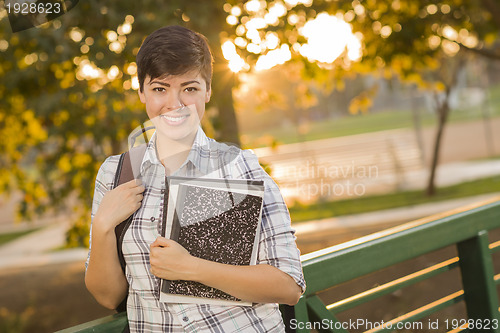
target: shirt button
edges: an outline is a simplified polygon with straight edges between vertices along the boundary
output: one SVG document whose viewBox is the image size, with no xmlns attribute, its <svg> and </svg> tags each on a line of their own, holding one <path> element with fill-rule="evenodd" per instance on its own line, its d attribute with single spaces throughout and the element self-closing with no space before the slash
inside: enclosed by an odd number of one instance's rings
<svg viewBox="0 0 500 333">
<path fill-rule="evenodd" d="M 151 217 L 150 219 L 152 223 L 153 222 L 155 221 L 155 217 Z"/>
<path fill-rule="evenodd" d="M 185 316 L 181 319 L 185 322 L 188 322 L 189 320 L 190 319 L 186 316 Z"/>
<path fill-rule="evenodd" d="M 161 194 L 164 194 L 165 193 L 165 189 L 162 189 L 161 192 Z"/>
</svg>

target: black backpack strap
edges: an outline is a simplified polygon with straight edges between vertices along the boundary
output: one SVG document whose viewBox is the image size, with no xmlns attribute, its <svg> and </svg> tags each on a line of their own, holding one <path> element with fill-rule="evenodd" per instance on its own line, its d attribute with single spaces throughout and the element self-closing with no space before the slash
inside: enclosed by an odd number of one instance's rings
<svg viewBox="0 0 500 333">
<path fill-rule="evenodd" d="M 284 304 L 280 304 L 279 306 L 280 310 L 285 327 L 285 333 L 296 333 L 296 329 L 291 326 L 292 319 L 293 320 L 295 320 L 295 310 L 294 306 L 292 306 Z"/>
<path fill-rule="evenodd" d="M 133 148 L 125 153 L 121 154 L 115 175 L 114 184 L 113 188 L 130 181 L 134 179 L 134 175 L 138 176 L 141 164 L 146 150 L 147 144 L 143 144 Z M 115 227 L 115 232 L 118 257 L 123 272 L 125 273 L 125 262 L 122 250 L 123 238 L 133 219 L 133 214 L 127 218 Z M 116 309 L 119 312 L 126 311 L 126 305 L 127 295 L 125 298 Z"/>
</svg>

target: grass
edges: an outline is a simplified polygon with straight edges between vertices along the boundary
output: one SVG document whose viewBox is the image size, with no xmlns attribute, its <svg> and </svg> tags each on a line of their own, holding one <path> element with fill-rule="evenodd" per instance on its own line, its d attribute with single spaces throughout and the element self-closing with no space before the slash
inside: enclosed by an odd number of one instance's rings
<svg viewBox="0 0 500 333">
<path fill-rule="evenodd" d="M 410 191 L 381 195 L 362 197 L 361 198 L 318 203 L 307 205 L 296 204 L 290 208 L 291 218 L 293 222 L 298 222 L 339 216 L 343 215 L 364 213 L 374 211 L 402 207 L 466 197 L 495 192 L 500 192 L 500 176 L 495 176 L 451 186 L 439 188 L 434 196 L 430 197 L 426 196 L 424 191 Z"/>
<path fill-rule="evenodd" d="M 23 231 L 14 232 L 2 234 L 0 234 L 0 246 L 5 244 L 18 238 L 26 235 L 39 229 L 40 228 L 36 228 L 32 229 Z"/>
</svg>

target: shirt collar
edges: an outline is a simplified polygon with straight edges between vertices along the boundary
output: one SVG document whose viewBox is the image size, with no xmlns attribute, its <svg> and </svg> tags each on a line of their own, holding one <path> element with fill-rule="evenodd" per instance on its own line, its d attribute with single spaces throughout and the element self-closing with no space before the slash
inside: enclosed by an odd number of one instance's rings
<svg viewBox="0 0 500 333">
<path fill-rule="evenodd" d="M 191 162 L 198 170 L 205 174 L 209 173 L 210 164 L 206 156 L 205 157 L 203 152 L 210 151 L 210 141 L 200 126 L 197 131 L 193 145 L 188 155 L 187 160 Z"/>
<path fill-rule="evenodd" d="M 203 161 L 203 151 L 209 149 L 210 145 L 210 141 L 200 126 L 197 131 L 193 144 L 189 153 L 186 160 L 181 167 L 182 168 L 188 163 L 190 163 L 196 167 L 200 171 L 206 175 L 209 171 L 210 167 L 210 163 Z M 141 164 L 141 174 L 143 174 L 147 168 L 151 165 L 157 164 L 162 165 L 157 155 L 156 150 L 156 130 L 149 141 L 143 160 Z"/>
</svg>

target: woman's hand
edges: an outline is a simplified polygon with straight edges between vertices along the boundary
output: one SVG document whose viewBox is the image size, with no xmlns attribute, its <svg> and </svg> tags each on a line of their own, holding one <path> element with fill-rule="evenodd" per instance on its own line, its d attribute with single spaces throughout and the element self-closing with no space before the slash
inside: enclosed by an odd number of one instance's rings
<svg viewBox="0 0 500 333">
<path fill-rule="evenodd" d="M 151 273 L 158 277 L 169 280 L 194 280 L 198 264 L 200 259 L 191 255 L 183 246 L 172 240 L 162 237 L 158 237 L 150 246 L 150 257 Z"/>
<path fill-rule="evenodd" d="M 106 230 L 112 230 L 117 225 L 134 213 L 141 205 L 145 188 L 139 181 L 135 179 L 118 186 L 104 195 L 94 218 L 94 227 L 103 228 Z"/>
<path fill-rule="evenodd" d="M 176 242 L 159 236 L 150 246 L 150 255 L 151 273 L 158 277 L 169 280 L 182 280 L 195 281 L 220 290 L 240 299 L 256 303 L 279 303 L 296 305 L 301 294 L 301 290 L 292 277 L 276 268 L 265 264 L 240 266 L 217 263 L 192 256 L 185 248 Z"/>
</svg>

